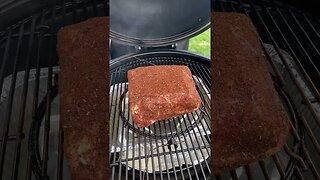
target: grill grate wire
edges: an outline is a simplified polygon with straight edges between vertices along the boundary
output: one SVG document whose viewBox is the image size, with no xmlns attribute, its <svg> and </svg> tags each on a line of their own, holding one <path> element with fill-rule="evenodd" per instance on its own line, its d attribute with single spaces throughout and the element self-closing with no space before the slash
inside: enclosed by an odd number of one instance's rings
<svg viewBox="0 0 320 180">
<path fill-rule="evenodd" d="M 111 99 L 116 101 L 111 101 L 110 114 L 114 113 L 111 117 L 111 124 L 110 129 L 114 129 L 110 137 L 116 138 L 121 134 L 119 155 L 116 155 L 110 151 L 111 165 L 113 163 L 111 177 L 113 179 L 122 179 L 124 175 L 121 171 L 116 171 L 122 168 L 122 162 L 127 168 L 129 161 L 139 160 L 138 164 L 139 168 L 132 166 L 132 169 L 125 172 L 125 178 L 134 179 L 136 174 L 139 174 L 139 178 L 152 179 L 186 179 L 193 176 L 198 179 L 208 176 L 210 172 L 210 167 L 207 161 L 197 166 L 192 160 L 191 165 L 187 166 L 183 165 L 187 161 L 188 157 L 192 157 L 192 151 L 200 147 L 206 151 L 209 155 L 209 146 L 205 145 L 201 146 L 199 141 L 194 141 L 188 144 L 186 149 L 178 150 L 176 149 L 178 146 L 183 147 L 182 142 L 180 138 L 188 139 L 187 135 L 183 132 L 182 136 L 177 136 L 179 139 L 176 144 L 171 145 L 171 148 L 176 150 L 163 153 L 158 152 L 164 150 L 167 143 L 164 141 L 171 139 L 167 134 L 166 138 L 160 138 L 157 136 L 151 139 L 146 136 L 142 136 L 136 133 L 138 140 L 133 139 L 132 144 L 138 141 L 138 144 L 152 144 L 152 139 L 160 143 L 155 143 L 155 148 L 151 150 L 150 154 L 144 155 L 141 148 L 139 148 L 138 157 L 134 158 L 129 158 L 128 153 L 134 154 L 136 151 L 125 150 L 125 146 L 121 143 L 126 142 L 126 148 L 129 144 L 129 141 L 124 141 L 124 134 L 127 134 L 126 139 L 129 135 L 129 129 L 122 126 L 115 127 L 116 122 L 121 120 L 117 119 L 116 115 L 118 106 L 117 101 L 119 104 L 120 98 L 114 94 L 122 94 L 121 89 L 125 89 L 127 85 L 119 82 L 126 81 L 126 71 L 131 68 L 153 64 L 164 64 L 162 65 L 176 64 L 180 62 L 188 62 L 187 64 L 181 63 L 182 64 L 189 65 L 196 75 L 200 75 L 204 77 L 203 82 L 209 82 L 208 77 L 205 73 L 209 72 L 210 74 L 208 66 L 198 65 L 188 59 L 177 58 L 174 56 L 167 55 L 153 58 L 133 58 L 127 63 L 123 64 L 114 70 L 111 70 L 111 92 L 117 91 L 117 93 L 111 93 Z M 163 121 L 157 122 L 148 130 L 144 130 L 149 134 L 151 130 L 155 131 L 159 129 L 161 135 L 166 128 L 171 133 L 177 130 L 177 124 L 179 123 L 177 119 L 173 118 L 174 125 L 170 126 Z M 146 173 L 141 166 L 144 165 L 143 159 L 146 159 L 152 163 L 145 163 L 148 168 L 152 169 L 152 172 Z M 181 154 L 181 158 L 177 158 L 178 166 L 170 168 L 174 163 L 175 156 L 180 156 L 177 154 L 183 151 L 187 151 Z M 193 155 L 196 161 L 199 163 L 204 156 L 202 152 L 198 156 L 198 154 Z M 161 157 L 163 154 L 167 154 L 170 158 L 164 158 L 162 159 L 165 169 L 161 169 Z M 196 125 L 196 127 L 205 126 L 204 122 L 205 122 L 208 128 L 207 121 L 199 121 Z M 182 122 L 184 123 L 189 122 L 192 117 L 188 117 Z M 125 157 L 123 161 L 120 157 L 119 161 L 117 157 L 122 155 L 122 151 Z M 208 108 L 210 101 L 205 101 L 205 106 Z M 201 74 L 200 67 L 207 69 Z M 203 142 L 209 142 L 201 136 Z M 158 166 L 160 170 L 156 172 L 156 166 Z M 144 152 L 148 151 L 147 147 L 145 146 Z M 205 132 L 207 137 L 211 136 Z M 187 123 L 183 125 L 187 127 Z M 130 114 L 126 113 L 127 117 Z M 135 170 L 136 168 L 140 170 Z"/>
</svg>

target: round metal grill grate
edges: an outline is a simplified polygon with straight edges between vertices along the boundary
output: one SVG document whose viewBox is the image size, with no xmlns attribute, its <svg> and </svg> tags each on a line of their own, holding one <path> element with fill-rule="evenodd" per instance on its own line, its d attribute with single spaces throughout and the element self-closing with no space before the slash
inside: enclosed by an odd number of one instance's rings
<svg viewBox="0 0 320 180">
<path fill-rule="evenodd" d="M 198 113 L 189 113 L 183 116 L 191 116 L 195 117 L 196 116 L 197 117 L 192 119 L 195 120 L 185 128 L 173 133 L 165 131 L 161 133 L 153 133 L 149 131 L 148 131 L 144 128 L 139 128 L 135 125 L 133 121 L 126 117 L 124 107 L 126 95 L 128 91 L 128 88 L 126 87 L 120 98 L 119 108 L 120 112 L 120 117 L 124 124 L 124 127 L 128 127 L 131 131 L 137 134 L 150 137 L 151 138 L 161 138 L 170 139 L 174 138 L 183 134 L 189 133 L 190 131 L 196 127 L 200 120 L 201 120 L 206 117 L 208 119 L 208 115 L 205 109 L 203 101 L 204 102 L 205 101 L 204 96 L 200 90 L 198 85 L 196 83 L 196 88 L 201 98 L 202 102 L 201 101 L 201 106 L 198 111 L 199 111 L 199 115 Z M 168 122 L 171 119 L 167 119 Z"/>
</svg>

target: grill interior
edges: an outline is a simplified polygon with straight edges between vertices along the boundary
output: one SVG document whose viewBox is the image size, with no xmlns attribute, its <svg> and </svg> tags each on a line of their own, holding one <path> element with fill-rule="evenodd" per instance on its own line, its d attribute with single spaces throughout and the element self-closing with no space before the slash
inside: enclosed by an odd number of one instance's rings
<svg viewBox="0 0 320 180">
<path fill-rule="evenodd" d="M 143 179 L 188 179 L 188 177 L 196 177 L 200 179 L 208 178 L 210 174 L 209 158 L 210 154 L 210 136 L 211 132 L 210 117 L 210 61 L 202 57 L 182 52 L 172 51 L 157 51 L 113 60 L 110 72 L 111 83 L 110 90 L 110 135 L 111 149 L 110 153 L 111 175 L 111 179 L 133 179 L 133 177 L 139 177 Z M 138 131 L 133 131 L 126 126 L 119 114 L 122 103 L 125 108 L 124 112 L 124 116 L 131 120 L 128 110 L 128 100 L 122 101 L 120 97 L 126 89 L 127 77 L 127 71 L 134 68 L 152 65 L 187 65 L 190 69 L 202 100 L 202 111 L 197 111 L 193 113 L 173 118 L 168 121 L 159 121 L 147 128 L 144 128 Z M 149 133 L 144 136 L 140 131 Z"/>
<path fill-rule="evenodd" d="M 15 24 L 0 32 L 0 90 L 1 94 L 0 103 L 0 179 L 69 179 L 67 162 L 63 156 L 63 133 L 59 125 L 59 97 L 56 90 L 58 83 L 58 61 L 55 50 L 57 30 L 62 26 L 79 22 L 94 16 L 102 16 L 107 14 L 108 5 L 105 1 L 95 0 L 64 3 L 49 7 Z M 319 68 L 320 64 L 316 61 L 320 55 L 320 23 L 318 19 L 284 4 L 273 1 L 267 1 L 213 0 L 212 7 L 214 11 L 238 12 L 247 14 L 256 26 L 263 42 L 270 67 L 270 71 L 273 76 L 277 90 L 287 109 L 292 121 L 292 131 L 287 144 L 281 152 L 265 160 L 214 176 L 215 179 L 320 179 L 320 143 L 320 106 L 319 83 L 320 77 Z M 114 143 L 110 149 L 111 176 L 115 179 L 134 178 L 139 176 L 145 179 L 186 179 L 190 176 L 194 179 L 202 179 L 210 173 L 209 167 L 210 159 L 206 155 L 210 141 L 210 121 L 204 118 L 190 133 L 170 141 L 166 139 L 158 139 L 159 143 L 145 136 L 136 137 L 121 125 L 121 120 L 113 115 L 112 127 L 118 127 L 111 131 Z M 112 76 L 110 83 L 110 93 L 119 99 L 119 94 L 114 93 L 124 90 L 126 81 L 125 71 L 134 67 L 156 64 L 184 64 L 189 66 L 205 98 L 204 104 L 209 106 L 210 78 L 209 64 L 200 57 L 187 54 L 167 51 L 147 53 L 137 56 L 143 61 L 126 57 L 111 63 Z M 169 121 L 173 125 L 157 123 L 150 129 L 145 131 L 165 133 L 161 126 L 167 127 L 166 131 L 170 132 L 187 125 L 179 125 L 180 121 L 177 119 Z M 139 161 L 144 161 L 149 167 L 139 167 L 138 159 L 131 158 L 134 152 L 142 154 Z M 144 147 L 135 149 L 132 144 L 138 144 L 139 138 Z M 198 116 L 194 114 L 189 117 L 180 117 L 191 121 Z M 115 113 L 116 106 L 111 101 L 110 111 Z M 194 134 L 202 134 L 199 138 L 194 138 Z M 118 151 L 117 147 L 123 150 L 129 149 L 129 151 Z M 116 144 L 119 138 L 122 144 Z M 156 157 L 154 153 L 162 154 Z M 150 146 L 159 147 L 154 149 Z"/>
<path fill-rule="evenodd" d="M 320 125 L 319 117 L 320 107 L 319 84 L 319 64 L 316 60 L 320 57 L 319 48 L 319 20 L 305 13 L 281 3 L 273 1 L 234 1 L 214 0 L 212 6 L 212 11 L 229 12 L 236 12 L 243 13 L 250 17 L 259 32 L 270 67 L 270 71 L 274 80 L 276 88 L 291 118 L 291 131 L 288 142 L 282 150 L 274 156 L 258 162 L 238 168 L 229 172 L 225 172 L 219 175 L 215 175 L 214 179 L 319 179 L 320 159 L 319 153 Z"/>
<path fill-rule="evenodd" d="M 63 155 L 62 142 L 63 144 L 63 133 L 60 127 L 59 120 L 59 97 L 57 93 L 58 74 L 59 70 L 56 52 L 56 34 L 59 28 L 65 25 L 77 23 L 92 17 L 99 16 L 104 16 L 108 14 L 108 2 L 101 0 L 93 0 L 91 1 L 77 1 L 61 3 L 48 7 L 17 23 L 0 32 L 0 90 L 1 94 L 0 105 L 0 140 L 1 144 L 0 155 L 0 179 L 70 179 L 67 166 L 67 162 Z"/>
</svg>

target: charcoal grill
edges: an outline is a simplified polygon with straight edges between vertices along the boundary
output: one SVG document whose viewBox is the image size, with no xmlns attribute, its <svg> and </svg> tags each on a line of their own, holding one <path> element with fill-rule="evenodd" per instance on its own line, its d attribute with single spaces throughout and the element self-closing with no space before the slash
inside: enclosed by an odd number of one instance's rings
<svg viewBox="0 0 320 180">
<path fill-rule="evenodd" d="M 189 177 L 196 176 L 201 179 L 209 177 L 210 171 L 209 161 L 210 149 L 210 84 L 210 61 L 206 58 L 185 52 L 179 51 L 162 50 L 131 55 L 113 60 L 110 67 L 111 75 L 110 98 L 110 130 L 110 143 L 112 147 L 110 149 L 111 179 L 133 179 L 133 177 L 138 177 L 148 179 L 186 179 Z M 170 119 L 169 121 L 160 121 L 147 128 L 134 130 L 128 127 L 121 117 L 118 116 L 118 112 L 123 108 L 125 119 L 129 119 L 128 104 L 127 99 L 122 101 L 121 98 L 125 93 L 127 78 L 127 71 L 134 68 L 152 65 L 185 65 L 189 67 L 192 73 L 202 100 L 202 108 L 197 112 Z M 121 105 L 125 103 L 125 108 Z"/>
<path fill-rule="evenodd" d="M 59 66 L 55 48 L 57 30 L 64 25 L 76 23 L 94 16 L 108 15 L 108 2 L 97 0 L 81 1 L 58 2 L 42 6 L 37 10 L 25 14 L 6 24 L 5 28 L 0 26 L 0 136 L 0 179 L 69 179 L 67 163 L 63 155 L 63 133 L 59 125 L 59 96 L 57 92 Z M 319 142 L 320 136 L 319 109 L 320 105 L 319 86 L 319 63 L 315 60 L 319 58 L 320 37 L 319 33 L 320 25 L 319 19 L 299 10 L 275 1 L 262 1 L 214 0 L 211 8 L 216 11 L 240 12 L 248 15 L 256 26 L 263 42 L 271 73 L 275 82 L 275 86 L 288 111 L 291 118 L 292 130 L 288 143 L 281 152 L 265 160 L 211 177 L 215 179 L 320 179 L 320 147 Z M 191 179 L 204 179 L 209 173 L 210 158 L 206 158 L 205 152 L 209 145 L 201 142 L 210 143 L 209 132 L 204 129 L 203 134 L 199 139 L 193 138 L 191 134 L 196 132 L 182 135 L 181 139 L 173 139 L 169 141 L 161 139 L 158 145 L 159 154 L 168 153 L 168 161 L 161 170 L 155 169 L 155 155 L 150 153 L 139 159 L 151 161 L 149 168 L 137 170 L 136 159 L 130 157 L 129 151 L 122 153 L 116 153 L 118 148 L 110 149 L 110 157 L 111 175 L 115 179 L 134 178 L 139 176 L 145 179 Z M 208 99 L 203 102 L 209 106 L 210 78 L 209 63 L 204 57 L 184 52 L 167 50 L 161 51 L 141 53 L 120 58 L 111 63 L 111 72 L 110 91 L 117 97 L 116 93 L 126 86 L 126 80 L 125 71 L 134 67 L 156 64 L 184 64 L 190 67 L 193 73 L 195 81 L 202 90 L 203 96 Z M 173 125 L 158 123 L 148 131 L 163 133 L 164 129 L 158 127 L 166 127 L 169 132 L 178 127 L 179 119 L 185 117 L 179 117 L 170 121 Z M 134 137 L 130 131 L 122 126 L 119 120 L 118 128 L 121 133 L 117 136 L 124 145 L 118 145 L 123 151 L 126 144 L 136 143 L 139 139 L 134 141 L 121 141 L 129 136 Z M 174 156 L 179 156 L 179 146 L 184 146 L 184 140 L 189 138 L 195 142 L 189 150 L 179 160 L 172 162 Z M 204 119 L 192 130 L 200 132 L 202 126 L 210 129 L 209 121 Z M 0 12 L 10 8 L 14 3 L 10 1 L 0 5 Z M 139 140 L 150 146 L 154 140 L 142 135 Z M 202 148 L 203 152 L 193 156 L 196 161 L 188 161 L 189 155 Z M 116 107 L 114 103 L 118 101 L 110 101 L 110 111 L 115 112 Z M 177 167 L 171 168 L 169 166 L 177 162 Z M 113 122 L 109 127 L 115 127 L 117 123 Z"/>
<path fill-rule="evenodd" d="M 11 22 L 4 27 L 1 23 L 0 36 L 0 90 L 1 94 L 0 105 L 0 140 L 1 144 L 0 155 L 0 179 L 69 179 L 69 175 L 66 161 L 63 155 L 63 133 L 60 127 L 59 120 L 59 95 L 57 94 L 58 76 L 59 69 L 56 51 L 56 34 L 59 28 L 66 25 L 83 21 L 91 17 L 108 15 L 109 11 L 108 2 L 100 0 L 84 1 L 75 1 L 69 2 L 63 1 L 51 1 L 40 3 L 36 1 L 10 1 L 0 2 L 1 21 L 4 15 L 11 14 L 10 19 L 19 19 L 19 20 Z M 25 12 L 20 14 L 15 11 L 17 8 Z M 11 17 L 14 13 L 16 17 Z M 35 4 L 39 6 L 32 6 Z"/>
<path fill-rule="evenodd" d="M 268 61 L 275 86 L 291 118 L 291 130 L 288 142 L 281 151 L 273 156 L 261 161 L 226 172 L 214 176 L 213 179 L 320 179 L 319 172 L 320 174 L 320 148 L 319 144 L 320 134 L 320 109 L 319 82 L 319 65 L 317 61 L 320 55 L 319 50 L 319 19 L 299 10 L 277 1 L 234 1 L 214 0 L 212 4 L 212 11 L 229 12 L 237 12 L 242 13 L 250 17 L 259 32 L 266 56 Z"/>
<path fill-rule="evenodd" d="M 110 130 L 110 151 L 111 179 L 189 179 L 193 177 L 199 179 L 207 179 L 210 175 L 210 137 L 211 133 L 210 116 L 210 60 L 206 57 L 193 54 L 189 52 L 175 50 L 182 49 L 180 44 L 210 27 L 210 0 L 189 1 L 189 4 L 179 0 L 174 2 L 168 0 L 153 2 L 143 0 L 123 1 L 111 1 L 110 8 L 110 36 L 112 41 L 130 46 L 134 46 L 138 49 L 136 54 L 131 54 L 111 60 L 110 71 Z M 132 120 L 129 112 L 127 92 L 127 71 L 137 67 L 155 65 L 187 65 L 193 74 L 193 78 L 202 101 L 200 109 L 195 112 L 158 122 L 146 128 L 137 128 Z M 120 12 L 127 12 L 126 15 Z"/>
</svg>

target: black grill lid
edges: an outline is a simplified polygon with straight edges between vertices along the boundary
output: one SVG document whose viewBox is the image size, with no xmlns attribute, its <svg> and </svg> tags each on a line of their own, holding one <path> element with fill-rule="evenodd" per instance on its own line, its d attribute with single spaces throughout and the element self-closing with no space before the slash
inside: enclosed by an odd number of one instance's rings
<svg viewBox="0 0 320 180">
<path fill-rule="evenodd" d="M 160 46 L 172 44 L 180 40 L 192 37 L 206 30 L 210 24 L 210 0 L 174 0 L 176 1 L 168 0 L 112 0 L 110 6 L 111 6 L 110 11 L 111 12 L 110 19 L 110 37 L 115 40 L 119 40 L 126 43 L 142 46 Z"/>
</svg>

